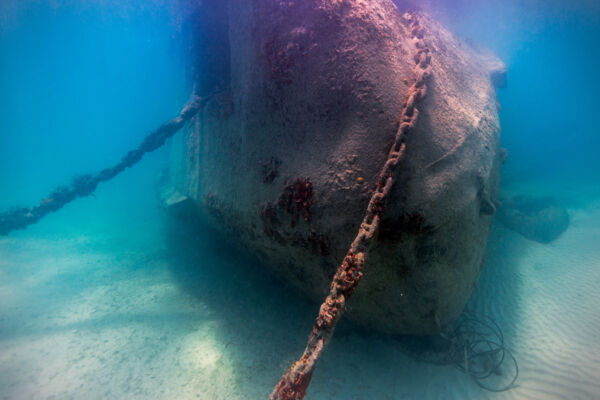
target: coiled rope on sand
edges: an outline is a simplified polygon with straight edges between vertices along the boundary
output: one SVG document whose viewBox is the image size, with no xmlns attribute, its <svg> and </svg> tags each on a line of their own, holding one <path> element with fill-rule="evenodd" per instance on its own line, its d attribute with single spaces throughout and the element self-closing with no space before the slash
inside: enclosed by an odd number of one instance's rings
<svg viewBox="0 0 600 400">
<path fill-rule="evenodd" d="M 474 383 L 482 389 L 493 392 L 501 392 L 509 390 L 515 387 L 519 374 L 518 362 L 512 352 L 506 347 L 502 331 L 496 322 L 489 317 L 479 315 L 465 310 L 453 326 L 441 331 L 438 335 L 424 338 L 408 337 L 401 340 L 404 352 L 417 361 L 442 366 L 453 365 L 468 376 Z M 435 346 L 427 342 L 435 341 Z"/>
</svg>

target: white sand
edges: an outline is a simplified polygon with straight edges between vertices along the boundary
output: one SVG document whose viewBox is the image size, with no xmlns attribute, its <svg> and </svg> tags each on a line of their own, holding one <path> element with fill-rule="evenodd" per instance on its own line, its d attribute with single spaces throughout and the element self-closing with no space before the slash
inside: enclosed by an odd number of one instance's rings
<svg viewBox="0 0 600 400">
<path fill-rule="evenodd" d="M 44 234 L 35 228 L 0 240 L 0 399 L 265 399 L 287 364 L 300 354 L 316 313 L 316 306 L 304 302 L 277 285 L 253 266 L 240 266 L 251 262 L 208 240 L 190 260 L 200 265 L 191 268 L 181 256 L 170 255 L 160 234 L 137 235 L 133 227 L 128 240 L 111 240 L 109 233 L 64 237 Z M 488 266 L 470 307 L 494 318 L 504 330 L 506 341 L 518 359 L 521 372 L 517 387 L 500 395 L 482 391 L 457 369 L 418 363 L 402 354 L 395 338 L 353 331 L 347 326 L 339 330 L 314 376 L 308 399 L 468 399 L 503 398 L 525 399 L 600 399 L 600 203 L 580 205 L 572 213 L 572 227 L 550 246 L 531 242 L 497 225 L 490 239 Z"/>
</svg>

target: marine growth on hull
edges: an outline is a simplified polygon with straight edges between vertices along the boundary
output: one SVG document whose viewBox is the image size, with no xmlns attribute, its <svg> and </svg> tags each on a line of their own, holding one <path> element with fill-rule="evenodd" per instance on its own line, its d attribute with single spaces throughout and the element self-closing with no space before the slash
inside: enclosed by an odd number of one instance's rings
<svg viewBox="0 0 600 400">
<path fill-rule="evenodd" d="M 207 222 L 241 239 L 272 273 L 304 295 L 319 302 L 327 295 L 333 276 L 359 231 L 364 227 L 366 212 L 376 216 L 377 226 L 367 247 L 369 255 L 362 281 L 347 308 L 347 318 L 370 328 L 394 334 L 435 334 L 458 318 L 479 276 L 498 189 L 500 157 L 498 112 L 494 83 L 502 73 L 503 64 L 490 53 L 472 50 L 429 16 L 420 12 L 406 13 L 389 1 L 315 1 L 293 2 L 231 0 L 228 10 L 229 31 L 223 47 L 229 49 L 228 85 L 218 91 L 186 129 L 171 162 L 170 185 L 165 188 L 165 200 L 187 198 Z M 372 198 L 386 186 L 384 194 Z"/>
<path fill-rule="evenodd" d="M 499 124 L 495 86 L 505 84 L 504 65 L 490 53 L 471 49 L 425 13 L 403 11 L 390 1 L 320 1 L 292 2 L 231 0 L 229 5 L 227 41 L 218 45 L 229 50 L 228 84 L 218 91 L 187 129 L 171 162 L 170 184 L 165 186 L 165 203 L 176 209 L 193 209 L 200 219 L 241 240 L 275 276 L 314 301 L 323 302 L 303 356 L 290 367 L 271 395 L 272 399 L 303 398 L 315 366 L 342 313 L 359 325 L 393 334 L 434 335 L 446 332 L 457 333 L 447 346 L 459 346 L 463 370 L 472 371 L 463 361 L 481 352 L 496 361 L 504 357 L 504 346 L 480 350 L 452 328 L 474 289 L 483 264 L 486 240 L 495 209 L 502 153 L 499 148 Z"/>
</svg>

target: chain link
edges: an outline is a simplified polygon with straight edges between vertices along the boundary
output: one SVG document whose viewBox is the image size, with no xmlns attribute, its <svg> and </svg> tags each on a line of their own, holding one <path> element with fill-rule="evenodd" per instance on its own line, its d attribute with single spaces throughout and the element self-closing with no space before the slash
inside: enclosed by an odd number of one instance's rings
<svg viewBox="0 0 600 400">
<path fill-rule="evenodd" d="M 333 278 L 328 296 L 320 307 L 319 314 L 310 334 L 306 348 L 301 358 L 288 369 L 279 382 L 270 396 L 270 400 L 302 400 L 305 395 L 317 362 L 332 336 L 337 322 L 342 314 L 346 303 L 353 293 L 363 275 L 362 269 L 370 246 L 378 230 L 384 202 L 389 197 L 394 181 L 394 172 L 406 149 L 405 138 L 415 126 L 419 113 L 417 106 L 425 97 L 427 90 L 427 82 L 431 76 L 431 57 L 429 49 L 423 38 L 424 32 L 415 14 L 406 13 L 402 16 L 410 31 L 410 37 L 416 49 L 414 60 L 415 64 L 414 71 L 416 78 L 415 83 L 410 87 L 408 98 L 404 104 L 398 123 L 399 125 L 392 145 L 385 163 L 378 177 L 376 188 L 369 202 L 358 232 L 343 261 Z"/>
</svg>

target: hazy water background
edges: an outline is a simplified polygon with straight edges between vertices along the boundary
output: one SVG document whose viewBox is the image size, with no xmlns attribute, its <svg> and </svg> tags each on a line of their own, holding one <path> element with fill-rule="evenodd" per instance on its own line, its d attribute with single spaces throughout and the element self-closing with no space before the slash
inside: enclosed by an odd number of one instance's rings
<svg viewBox="0 0 600 400">
<path fill-rule="evenodd" d="M 176 115 L 189 96 L 191 83 L 186 80 L 185 55 L 178 36 L 179 30 L 167 3 L 99 1 L 67 2 L 40 1 L 36 2 L 1 3 L 2 21 L 0 28 L 0 130 L 0 181 L 2 185 L 1 206 L 35 204 L 57 186 L 68 183 L 77 174 L 97 171 L 116 162 L 161 123 Z M 99 188 L 96 197 L 72 204 L 72 212 L 82 212 L 66 224 L 57 224 L 68 230 L 78 231 L 93 222 L 102 226 L 118 227 L 124 214 L 141 213 L 157 205 L 152 189 L 162 150 L 144 159 L 139 167 L 128 171 L 111 184 Z M 94 203 L 102 203 L 101 207 L 88 209 Z"/>
<path fill-rule="evenodd" d="M 96 191 L 95 197 L 80 199 L 27 230 L 13 233 L 0 244 L 0 387 L 0 398 L 151 398 L 259 398 L 276 380 L 286 364 L 272 359 L 280 350 L 290 361 L 301 349 L 315 312 L 313 306 L 274 286 L 273 281 L 255 282 L 239 265 L 254 263 L 243 255 L 230 256 L 217 245 L 203 247 L 190 256 L 199 265 L 197 270 L 174 267 L 164 247 L 163 218 L 153 185 L 168 152 L 162 148 Z M 192 88 L 187 67 L 188 47 L 178 13 L 168 1 L 127 2 L 93 0 L 80 2 L 54 1 L 0 1 L 0 209 L 13 205 L 32 205 L 77 174 L 96 171 L 116 161 L 157 125 L 177 114 Z M 508 66 L 508 87 L 500 90 L 502 143 L 511 154 L 502 171 L 503 185 L 569 197 L 578 204 L 598 203 L 600 168 L 600 74 L 600 4 L 596 1 L 446 1 L 421 3 L 462 38 L 493 50 Z M 592 361 L 568 388 L 547 390 L 548 398 L 592 398 L 600 376 L 599 340 L 538 341 L 519 345 L 519 331 L 537 334 L 525 321 L 536 321 L 544 310 L 530 306 L 526 299 L 551 297 L 569 300 L 570 291 L 581 291 L 579 301 L 594 309 L 596 299 L 584 289 L 599 282 L 598 275 L 584 275 L 600 265 L 592 243 L 598 243 L 599 212 L 574 219 L 580 230 L 555 246 L 531 245 L 499 227 L 493 232 L 490 259 L 505 266 L 490 279 L 515 279 L 531 270 L 538 274 L 529 290 L 514 296 L 515 288 L 497 295 L 507 302 L 501 318 L 515 345 L 557 353 L 555 368 L 573 361 L 565 349 L 586 344 Z M 482 398 L 490 395 L 473 390 L 468 379 L 455 372 L 422 365 L 403 367 L 392 339 L 347 332 L 336 337 L 314 380 L 315 398 L 436 398 L 442 392 L 457 398 Z M 346 392 L 335 373 L 336 361 L 348 364 L 349 371 L 364 377 Z M 525 360 L 524 380 L 563 381 L 549 370 L 537 370 Z M 251 332 L 274 302 L 273 315 L 257 332 Z M 587 325 L 574 316 L 570 323 L 585 334 Z M 580 269 L 560 269 L 567 260 L 577 260 Z M 83 376 L 69 370 L 69 364 L 81 365 Z M 569 288 L 551 286 L 559 282 L 573 282 Z M 241 279 L 231 283 L 227 278 L 232 274 Z M 356 354 L 343 355 L 346 348 L 354 349 Z M 105 357 L 114 351 L 127 356 Z M 127 381 L 137 381 L 139 393 Z M 588 282 L 578 283 L 577 272 Z M 145 365 L 157 369 L 150 374 Z"/>
<path fill-rule="evenodd" d="M 159 123 L 171 117 L 185 100 L 192 83 L 186 80 L 186 51 L 174 6 L 162 1 L 118 2 L 89 0 L 80 2 L 42 1 L 5 1 L 0 7 L 0 91 L 0 180 L 6 189 L 0 200 L 2 205 L 36 202 L 57 185 L 84 171 L 94 171 L 116 160 Z M 509 0 L 504 2 L 467 0 L 429 0 L 422 5 L 464 39 L 492 49 L 508 66 L 508 88 L 498 91 L 502 108 L 502 143 L 510 152 L 510 161 L 503 169 L 504 179 L 596 179 L 600 174 L 600 162 L 596 152 L 600 147 L 599 125 L 600 57 L 600 3 L 592 0 L 574 1 Z"/>
<path fill-rule="evenodd" d="M 600 145 L 600 116 L 598 112 L 600 84 L 600 52 L 598 44 L 600 37 L 600 2 L 593 0 L 518 0 L 496 1 L 460 0 L 444 1 L 429 0 L 425 7 L 462 37 L 489 48 L 508 65 L 508 88 L 499 91 L 498 97 L 501 105 L 502 144 L 509 150 L 510 161 L 502 170 L 504 180 L 523 180 L 546 179 L 587 181 L 600 177 L 600 161 L 596 151 Z"/>
</svg>

